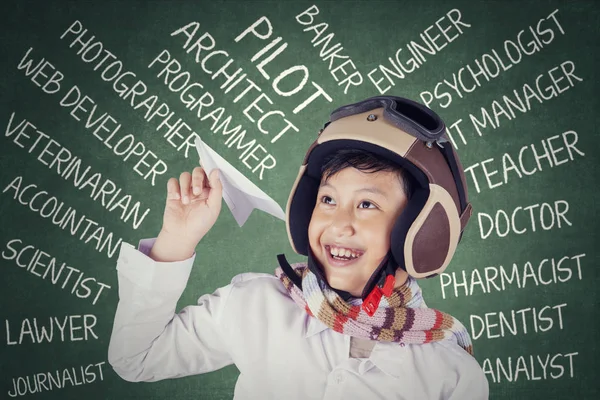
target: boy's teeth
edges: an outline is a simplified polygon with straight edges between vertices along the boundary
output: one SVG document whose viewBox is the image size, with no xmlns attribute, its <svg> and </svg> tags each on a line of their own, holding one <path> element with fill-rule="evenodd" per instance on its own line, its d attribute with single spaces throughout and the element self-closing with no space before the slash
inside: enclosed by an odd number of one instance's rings
<svg viewBox="0 0 600 400">
<path fill-rule="evenodd" d="M 332 247 L 330 247 L 330 251 L 331 255 L 335 257 L 356 258 L 358 257 L 357 253 L 353 252 L 352 250 L 340 248 Z"/>
</svg>

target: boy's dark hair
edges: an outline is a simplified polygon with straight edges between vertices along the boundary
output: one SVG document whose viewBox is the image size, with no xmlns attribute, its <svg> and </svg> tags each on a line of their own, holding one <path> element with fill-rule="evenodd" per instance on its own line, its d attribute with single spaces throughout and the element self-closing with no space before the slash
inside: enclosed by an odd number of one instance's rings
<svg viewBox="0 0 600 400">
<path fill-rule="evenodd" d="M 341 149 L 333 153 L 327 157 L 321 169 L 322 178 L 326 180 L 333 175 L 342 170 L 348 167 L 353 167 L 363 172 L 370 173 L 381 171 L 389 171 L 398 173 L 400 178 L 405 195 L 410 199 L 415 187 L 415 181 L 411 174 L 397 164 L 384 158 L 379 157 L 372 153 L 364 150 L 347 148 L 349 149 Z"/>
</svg>

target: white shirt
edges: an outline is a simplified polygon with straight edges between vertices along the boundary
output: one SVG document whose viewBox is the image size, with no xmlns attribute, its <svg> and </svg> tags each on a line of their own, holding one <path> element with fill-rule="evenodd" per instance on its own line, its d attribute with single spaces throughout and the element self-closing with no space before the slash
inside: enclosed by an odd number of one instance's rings
<svg viewBox="0 0 600 400">
<path fill-rule="evenodd" d="M 280 281 L 274 275 L 247 273 L 236 276 L 229 285 L 200 297 L 196 305 L 186 307 L 179 313 L 175 313 L 176 304 L 186 285 L 195 256 L 185 261 L 167 263 L 155 262 L 146 255 L 154 242 L 144 240 L 139 243 L 143 253 L 126 243 L 122 244 L 117 264 L 120 301 L 116 313 L 109 349 L 108 360 L 118 374 L 127 381 L 154 381 L 213 371 L 233 363 L 241 371 L 235 387 L 234 399 L 245 399 L 361 399 L 429 399 L 476 400 L 488 398 L 488 383 L 477 361 L 453 341 L 401 346 L 396 343 L 377 343 L 368 358 L 349 358 L 350 337 L 336 332 L 309 315 L 293 301 Z M 201 388 L 197 397 L 202 398 Z"/>
</svg>

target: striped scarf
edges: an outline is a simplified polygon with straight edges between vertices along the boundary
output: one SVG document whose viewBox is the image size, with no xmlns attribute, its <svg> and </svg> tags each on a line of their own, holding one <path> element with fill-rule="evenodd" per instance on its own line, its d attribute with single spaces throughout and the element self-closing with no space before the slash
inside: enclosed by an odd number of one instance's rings
<svg viewBox="0 0 600 400">
<path fill-rule="evenodd" d="M 382 297 L 378 308 L 371 318 L 362 308 L 362 299 L 354 298 L 346 302 L 336 292 L 320 281 L 314 273 L 310 271 L 305 263 L 298 263 L 291 266 L 302 279 L 302 289 L 297 288 L 279 266 L 274 273 L 280 279 L 294 301 L 311 316 L 315 316 L 327 326 L 337 332 L 354 337 L 377 341 L 397 342 L 401 344 L 422 344 L 450 339 L 455 341 L 470 354 L 473 354 L 471 340 L 465 327 L 455 318 L 448 314 L 427 307 L 424 302 L 421 290 L 415 279 L 410 276 L 402 286 L 395 288 L 390 297 Z"/>
</svg>

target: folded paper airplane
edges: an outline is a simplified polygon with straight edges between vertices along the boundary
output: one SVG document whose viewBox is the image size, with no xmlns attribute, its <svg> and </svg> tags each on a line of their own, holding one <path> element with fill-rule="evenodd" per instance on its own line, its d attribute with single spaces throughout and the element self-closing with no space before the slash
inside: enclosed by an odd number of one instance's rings
<svg viewBox="0 0 600 400">
<path fill-rule="evenodd" d="M 200 159 L 200 163 L 208 176 L 215 167 L 219 170 L 219 176 L 222 183 L 224 200 L 231 211 L 236 221 L 240 227 L 245 223 L 253 209 L 257 208 L 285 221 L 285 214 L 280 205 L 265 193 L 199 138 L 196 138 L 196 147 Z"/>
</svg>

